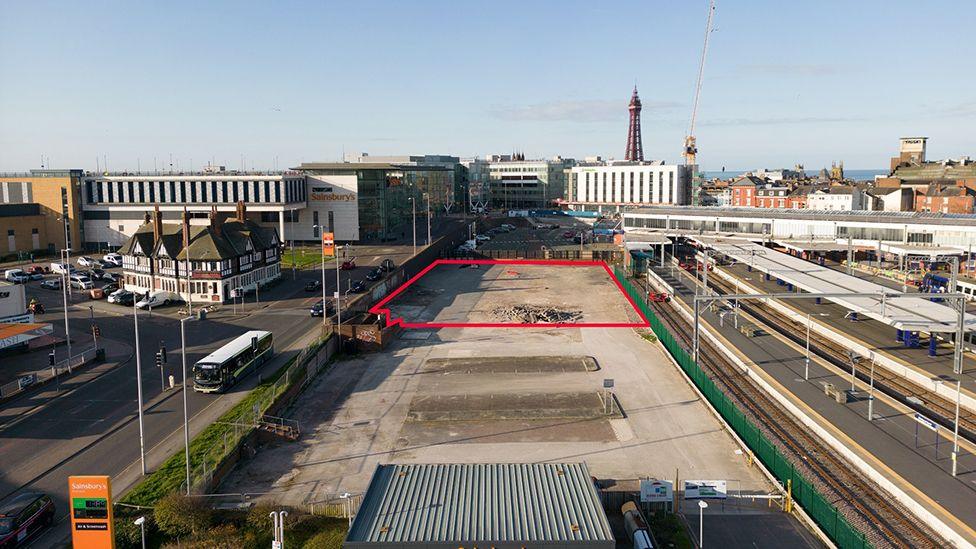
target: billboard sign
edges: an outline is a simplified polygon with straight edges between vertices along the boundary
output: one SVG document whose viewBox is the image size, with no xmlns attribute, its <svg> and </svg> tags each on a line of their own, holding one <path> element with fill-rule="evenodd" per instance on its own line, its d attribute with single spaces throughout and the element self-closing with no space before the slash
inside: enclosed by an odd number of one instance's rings
<svg viewBox="0 0 976 549">
<path fill-rule="evenodd" d="M 727 482 L 724 480 L 686 480 L 684 483 L 684 499 L 725 499 L 727 496 Z"/>
<path fill-rule="evenodd" d="M 323 254 L 328 257 L 335 257 L 335 252 L 334 233 L 328 232 L 322 232 L 322 244 Z"/>
<path fill-rule="evenodd" d="M 673 497 L 673 483 L 665 480 L 654 480 L 649 479 L 640 481 L 640 501 L 643 503 L 671 502 Z"/>
<path fill-rule="evenodd" d="M 113 515 L 111 493 L 110 476 L 69 476 L 69 498 L 72 539 L 72 546 L 77 549 L 114 548 Z"/>
</svg>

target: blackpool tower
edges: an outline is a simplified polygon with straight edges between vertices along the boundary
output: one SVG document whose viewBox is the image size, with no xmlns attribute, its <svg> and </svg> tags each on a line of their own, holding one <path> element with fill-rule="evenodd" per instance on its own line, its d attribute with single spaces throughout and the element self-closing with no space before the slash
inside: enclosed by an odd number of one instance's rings
<svg viewBox="0 0 976 549">
<path fill-rule="evenodd" d="M 644 161 L 642 146 L 640 116 L 641 110 L 641 104 L 636 86 L 635 87 L 628 107 L 630 116 L 625 160 L 630 161 Z"/>
</svg>

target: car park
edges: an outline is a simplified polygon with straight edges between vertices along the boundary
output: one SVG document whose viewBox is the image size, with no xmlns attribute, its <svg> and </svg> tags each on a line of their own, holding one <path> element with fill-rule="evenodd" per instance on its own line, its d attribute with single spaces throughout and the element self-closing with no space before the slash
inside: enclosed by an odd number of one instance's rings
<svg viewBox="0 0 976 549">
<path fill-rule="evenodd" d="M 0 503 L 0 547 L 7 548 L 26 546 L 29 540 L 52 524 L 55 516 L 55 505 L 50 496 L 41 492 L 23 492 Z"/>
<path fill-rule="evenodd" d="M 387 258 L 382 261 L 379 266 L 384 272 L 388 273 L 392 272 L 395 268 L 395 264 L 392 260 Z"/>
<path fill-rule="evenodd" d="M 306 283 L 305 287 L 305 291 L 310 292 L 319 290 L 322 288 L 322 284 L 321 280 L 315 279 Z"/>
<path fill-rule="evenodd" d="M 105 262 L 117 267 L 122 267 L 122 256 L 117 253 L 110 253 L 103 255 L 102 260 Z"/>
<path fill-rule="evenodd" d="M 77 260 L 78 266 L 87 267 L 95 267 L 95 260 L 89 256 L 83 256 Z"/>
<path fill-rule="evenodd" d="M 323 302 L 324 301 L 320 300 L 310 308 L 310 316 L 316 317 L 327 316 L 331 316 L 335 311 L 333 302 L 329 302 L 323 311 Z"/>
<path fill-rule="evenodd" d="M 61 283 L 61 279 L 57 278 L 47 280 L 43 281 L 39 286 L 44 289 L 56 290 L 60 290 L 62 287 Z"/>
<path fill-rule="evenodd" d="M 350 289 L 351 293 L 360 293 L 364 292 L 367 288 L 366 281 L 362 280 L 358 280 L 353 283 Z"/>
<path fill-rule="evenodd" d="M 92 289 L 94 285 L 90 277 L 84 274 L 78 273 L 71 275 L 69 279 L 70 287 L 85 290 Z"/>
<path fill-rule="evenodd" d="M 355 258 L 353 258 L 342 262 L 341 267 L 339 267 L 343 270 L 351 270 L 356 268 Z"/>
<path fill-rule="evenodd" d="M 375 281 L 381 279 L 383 275 L 383 270 L 379 267 L 375 267 L 366 274 L 366 279 L 370 281 Z"/>
<path fill-rule="evenodd" d="M 16 284 L 26 284 L 30 279 L 27 273 L 21 269 L 17 268 L 18 269 L 9 269 L 5 271 L 4 278 L 6 281 L 15 283 Z"/>
</svg>

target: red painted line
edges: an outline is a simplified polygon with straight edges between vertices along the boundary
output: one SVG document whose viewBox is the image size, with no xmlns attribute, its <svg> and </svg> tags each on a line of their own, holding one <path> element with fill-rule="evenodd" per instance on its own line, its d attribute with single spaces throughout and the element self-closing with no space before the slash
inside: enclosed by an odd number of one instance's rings
<svg viewBox="0 0 976 549">
<path fill-rule="evenodd" d="M 624 288 L 605 261 L 530 260 L 518 259 L 509 260 L 503 259 L 466 260 L 458 259 L 438 259 L 433 262 L 370 308 L 369 313 L 385 316 L 387 326 L 399 326 L 408 329 L 455 328 L 626 328 L 649 327 L 650 323 Z M 398 317 L 393 319 L 390 309 L 384 306 L 437 266 L 442 264 L 449 265 L 531 265 L 554 266 L 601 266 L 643 322 L 637 323 L 477 323 L 409 323 Z"/>
</svg>

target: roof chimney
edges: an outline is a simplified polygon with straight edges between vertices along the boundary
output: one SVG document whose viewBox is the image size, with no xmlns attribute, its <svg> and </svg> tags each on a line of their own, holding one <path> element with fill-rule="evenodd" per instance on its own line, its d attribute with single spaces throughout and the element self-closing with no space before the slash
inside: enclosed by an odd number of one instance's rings
<svg viewBox="0 0 976 549">
<path fill-rule="evenodd" d="M 220 222 L 218 218 L 218 214 L 216 206 L 212 206 L 211 212 L 209 214 L 209 219 L 210 229 L 214 237 L 220 237 L 221 233 L 221 226 Z"/>
<path fill-rule="evenodd" d="M 149 212 L 150 211 L 146 211 L 144 215 L 144 218 L 143 225 L 148 224 L 151 222 L 152 218 Z"/>
<path fill-rule="evenodd" d="M 184 207 L 182 218 L 182 231 L 183 249 L 185 250 L 188 248 L 190 240 L 190 228 L 189 217 L 188 212 L 186 207 Z M 187 254 L 189 253 L 187 250 Z"/>
<path fill-rule="evenodd" d="M 162 218 L 160 210 L 158 205 L 154 206 L 153 222 L 153 226 L 154 242 L 159 240 L 162 234 Z"/>
<path fill-rule="evenodd" d="M 246 217 L 246 209 L 243 199 L 237 202 L 236 216 L 238 220 L 243 222 Z"/>
</svg>

